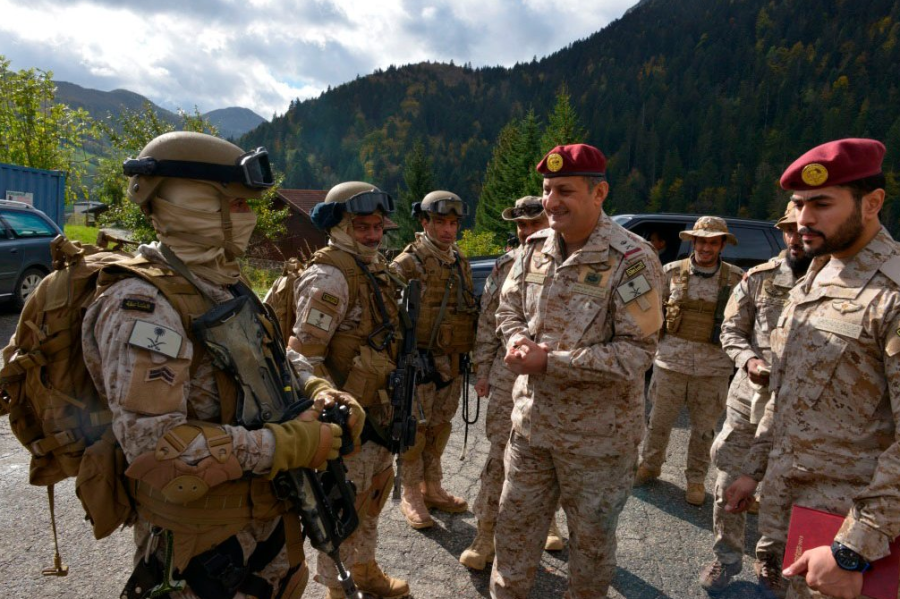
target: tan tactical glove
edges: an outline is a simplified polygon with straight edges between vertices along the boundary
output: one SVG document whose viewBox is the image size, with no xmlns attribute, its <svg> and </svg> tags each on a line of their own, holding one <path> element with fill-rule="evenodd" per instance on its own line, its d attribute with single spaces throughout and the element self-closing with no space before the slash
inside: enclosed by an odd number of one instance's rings
<svg viewBox="0 0 900 599">
<path fill-rule="evenodd" d="M 300 415 L 297 419 L 280 424 L 269 423 L 265 425 L 275 436 L 275 449 L 271 469 L 267 478 L 272 479 L 280 472 L 297 468 L 317 468 L 329 460 L 336 459 L 339 455 L 342 431 L 338 425 L 322 423 L 317 420 L 321 410 L 316 411 L 314 407 Z"/>
<path fill-rule="evenodd" d="M 363 408 L 352 395 L 346 392 L 330 388 L 320 390 L 314 398 L 317 402 L 322 399 L 327 407 L 335 403 L 346 405 L 350 413 L 348 421 L 355 448 L 357 451 L 361 445 L 361 438 L 366 416 Z"/>
<path fill-rule="evenodd" d="M 326 390 L 334 390 L 332 384 L 327 380 L 323 378 L 312 376 L 310 376 L 306 381 L 304 385 L 304 395 L 315 400 L 319 392 Z"/>
</svg>

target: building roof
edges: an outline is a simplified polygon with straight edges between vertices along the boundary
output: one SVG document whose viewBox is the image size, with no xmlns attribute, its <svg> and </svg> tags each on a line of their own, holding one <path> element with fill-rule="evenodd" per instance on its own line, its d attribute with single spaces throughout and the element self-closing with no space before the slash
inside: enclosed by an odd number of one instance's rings
<svg viewBox="0 0 900 599">
<path fill-rule="evenodd" d="M 327 190 L 296 189 L 285 189 L 283 188 L 278 190 L 278 195 L 288 204 L 304 215 L 309 219 L 312 209 L 316 204 L 324 201 L 327 194 Z M 385 230 L 394 230 L 400 227 L 390 219 L 385 217 Z"/>
</svg>

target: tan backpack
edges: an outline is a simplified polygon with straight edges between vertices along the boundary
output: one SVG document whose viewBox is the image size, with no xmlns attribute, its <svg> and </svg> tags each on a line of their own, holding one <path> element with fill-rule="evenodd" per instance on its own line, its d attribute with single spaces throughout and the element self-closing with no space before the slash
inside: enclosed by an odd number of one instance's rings
<svg viewBox="0 0 900 599">
<path fill-rule="evenodd" d="M 297 258 L 291 258 L 284 263 L 283 272 L 273 283 L 263 300 L 272 310 L 281 330 L 282 337 L 286 342 L 293 334 L 292 330 L 295 323 L 295 309 L 294 286 L 304 269 L 304 264 Z"/>
<path fill-rule="evenodd" d="M 76 477 L 76 493 L 81 501 L 97 539 L 103 538 L 133 518 L 134 510 L 123 481 L 126 459 L 111 430 L 112 417 L 105 398 L 100 395 L 84 363 L 82 347 L 82 323 L 85 311 L 97 294 L 98 289 L 127 276 L 138 276 L 156 286 L 183 315 L 189 331 L 189 314 L 206 311 L 198 292 L 181 277 L 154 267 L 144 259 L 123 251 L 120 244 L 111 249 L 71 241 L 59 235 L 50 245 L 54 271 L 47 276 L 29 297 L 20 315 L 16 331 L 2 353 L 4 363 L 0 373 L 0 415 L 9 414 L 11 430 L 31 455 L 29 483 L 47 487 L 53 515 L 53 485 L 69 477 Z M 105 244 L 102 236 L 97 243 Z"/>
</svg>

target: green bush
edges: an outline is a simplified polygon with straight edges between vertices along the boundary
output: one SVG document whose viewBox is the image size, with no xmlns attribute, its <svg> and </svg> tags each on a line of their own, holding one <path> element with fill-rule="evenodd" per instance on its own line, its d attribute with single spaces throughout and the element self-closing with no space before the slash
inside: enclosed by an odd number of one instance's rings
<svg viewBox="0 0 900 599">
<path fill-rule="evenodd" d="M 280 266 L 262 264 L 256 261 L 242 260 L 240 262 L 242 273 L 253 290 L 259 297 L 263 297 L 275 281 L 282 273 L 282 267 Z"/>
<path fill-rule="evenodd" d="M 457 244 L 463 254 L 468 257 L 479 256 L 491 256 L 498 255 L 503 253 L 503 248 L 495 242 L 495 236 L 493 232 L 488 231 L 477 233 L 473 232 L 470 228 L 463 231 L 462 237 Z"/>
</svg>

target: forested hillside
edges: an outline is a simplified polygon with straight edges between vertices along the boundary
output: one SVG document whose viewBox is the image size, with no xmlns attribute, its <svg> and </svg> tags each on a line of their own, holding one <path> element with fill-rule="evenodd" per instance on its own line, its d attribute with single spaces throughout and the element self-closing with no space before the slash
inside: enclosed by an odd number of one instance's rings
<svg viewBox="0 0 900 599">
<path fill-rule="evenodd" d="M 785 196 L 778 191 L 776 178 L 793 157 L 817 143 L 840 137 L 869 136 L 886 142 L 890 203 L 884 218 L 897 232 L 900 151 L 900 2 L 883 0 L 646 0 L 605 29 L 548 57 L 506 69 L 423 64 L 387 69 L 334 88 L 311 100 L 293 103 L 287 113 L 245 135 L 244 146 L 266 145 L 273 154 L 276 165 L 286 173 L 285 187 L 326 188 L 340 180 L 365 178 L 394 193 L 402 187 L 402 165 L 417 139 L 422 138 L 431 160 L 435 185 L 456 191 L 474 204 L 501 128 L 514 119 L 523 119 L 530 108 L 545 121 L 561 86 L 566 85 L 587 140 L 608 154 L 612 194 L 607 207 L 612 212 L 663 210 L 773 217 L 782 210 Z"/>
</svg>

